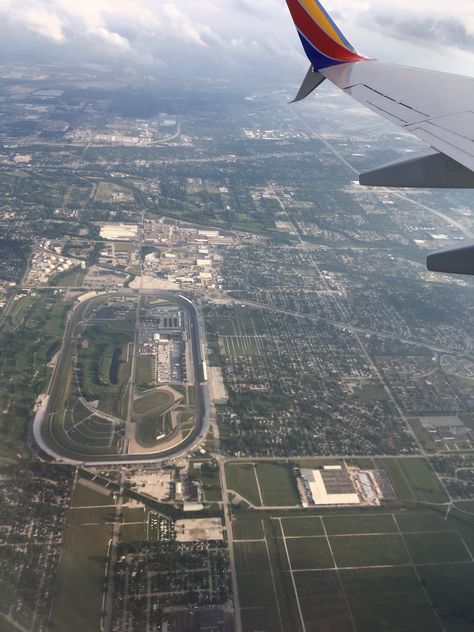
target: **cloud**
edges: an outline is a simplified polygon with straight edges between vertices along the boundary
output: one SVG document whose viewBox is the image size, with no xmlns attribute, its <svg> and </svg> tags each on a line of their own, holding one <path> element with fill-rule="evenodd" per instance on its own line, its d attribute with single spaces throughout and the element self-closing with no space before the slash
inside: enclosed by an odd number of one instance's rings
<svg viewBox="0 0 474 632">
<path fill-rule="evenodd" d="M 383 12 L 373 15 L 372 20 L 387 32 L 398 39 L 411 41 L 416 43 L 458 48 L 470 52 L 474 52 L 474 32 L 470 32 L 464 22 L 456 17 L 412 16 L 408 19 L 402 18 L 392 13 Z"/>
<path fill-rule="evenodd" d="M 121 62 L 147 74 L 152 66 L 174 68 L 204 75 L 225 74 L 230 67 L 243 76 L 257 72 L 273 74 L 298 72 L 307 64 L 284 0 L 156 0 L 0 0 L 0 50 L 3 59 L 26 51 L 28 55 L 47 56 L 48 60 L 65 58 L 80 61 Z M 464 63 L 472 65 L 474 49 L 474 2 L 470 0 L 457 0 L 455 18 L 449 6 L 433 7 L 432 0 L 417 0 L 415 10 L 412 0 L 324 0 L 326 7 L 357 47 L 368 54 L 393 61 L 426 61 L 437 68 L 444 56 L 458 64 L 460 57 L 452 50 L 463 51 Z M 408 42 L 400 47 L 400 40 Z"/>
<path fill-rule="evenodd" d="M 19 21 L 28 29 L 39 35 L 43 36 L 56 42 L 60 42 L 64 41 L 63 25 L 61 20 L 58 16 L 49 14 L 48 12 L 40 7 L 30 7 L 32 8 L 18 10 L 15 17 Z"/>
</svg>

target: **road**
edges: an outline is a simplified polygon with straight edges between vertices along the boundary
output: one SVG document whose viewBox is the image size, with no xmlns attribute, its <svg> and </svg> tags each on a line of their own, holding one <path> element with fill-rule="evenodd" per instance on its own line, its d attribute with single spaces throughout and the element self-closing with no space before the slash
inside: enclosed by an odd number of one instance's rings
<svg viewBox="0 0 474 632">
<path fill-rule="evenodd" d="M 101 624 L 101 629 L 104 632 L 112 632 L 113 620 L 114 585 L 116 564 L 118 557 L 118 548 L 120 540 L 120 535 L 121 517 L 123 506 L 123 497 L 126 478 L 125 471 L 121 470 L 119 483 L 120 487 L 115 508 L 115 513 L 112 536 L 110 543 L 106 572 L 106 589 L 104 601 L 104 607 L 103 618 Z"/>
<path fill-rule="evenodd" d="M 232 516 L 229 498 L 229 490 L 227 486 L 225 467 L 225 459 L 220 455 L 216 455 L 216 459 L 219 465 L 220 480 L 221 484 L 223 503 L 224 521 L 226 529 L 232 580 L 233 597 L 235 618 L 236 632 L 242 632 L 242 625 L 237 576 L 235 554 L 233 542 L 234 542 L 232 527 Z"/>
</svg>

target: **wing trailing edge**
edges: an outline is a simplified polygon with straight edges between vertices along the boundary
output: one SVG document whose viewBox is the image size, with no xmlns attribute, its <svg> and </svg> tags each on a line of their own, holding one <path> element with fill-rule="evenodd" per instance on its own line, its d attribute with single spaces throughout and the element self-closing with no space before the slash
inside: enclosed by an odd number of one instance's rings
<svg viewBox="0 0 474 632">
<path fill-rule="evenodd" d="M 467 189 L 474 188 L 474 173 L 458 162 L 435 150 L 429 149 L 413 155 L 403 158 L 360 175 L 360 184 L 367 186 L 399 187 L 408 188 L 448 188 Z"/>
<path fill-rule="evenodd" d="M 466 275 L 474 276 L 474 243 L 467 243 L 458 248 L 441 251 L 430 255 L 427 260 L 427 268 L 431 271 L 451 274 Z"/>
</svg>

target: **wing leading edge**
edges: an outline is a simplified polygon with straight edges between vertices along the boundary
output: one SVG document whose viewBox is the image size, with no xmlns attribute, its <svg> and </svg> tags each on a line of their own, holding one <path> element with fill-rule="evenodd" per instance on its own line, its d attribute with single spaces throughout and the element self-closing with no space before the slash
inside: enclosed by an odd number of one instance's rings
<svg viewBox="0 0 474 632">
<path fill-rule="evenodd" d="M 409 132 L 431 147 L 427 150 L 360 175 L 360 184 L 379 186 L 437 188 L 474 188 L 474 78 L 401 66 L 369 59 L 359 54 L 343 35 L 318 0 L 286 0 L 302 43 L 311 65 L 295 101 L 303 100 L 326 79 L 374 112 Z M 434 271 L 474 275 L 474 244 L 462 248 L 433 255 L 428 260 L 428 268 Z"/>
</svg>

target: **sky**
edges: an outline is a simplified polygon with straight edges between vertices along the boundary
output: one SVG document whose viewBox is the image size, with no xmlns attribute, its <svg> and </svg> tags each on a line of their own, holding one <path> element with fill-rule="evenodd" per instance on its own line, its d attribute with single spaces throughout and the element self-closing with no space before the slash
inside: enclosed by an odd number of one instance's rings
<svg viewBox="0 0 474 632">
<path fill-rule="evenodd" d="M 261 74 L 272 76 L 280 72 L 284 75 L 293 72 L 299 76 L 307 64 L 284 0 L 145 0 L 0 0 L 0 54 L 1 60 L 114 63 L 142 76 L 161 72 L 176 73 L 192 73 L 199 76 Z M 455 3 L 435 3 L 431 0 L 324 0 L 325 6 L 357 49 L 368 56 L 390 61 L 472 75 L 474 65 L 474 0 L 455 0 L 456 11 L 451 10 Z"/>
</svg>

